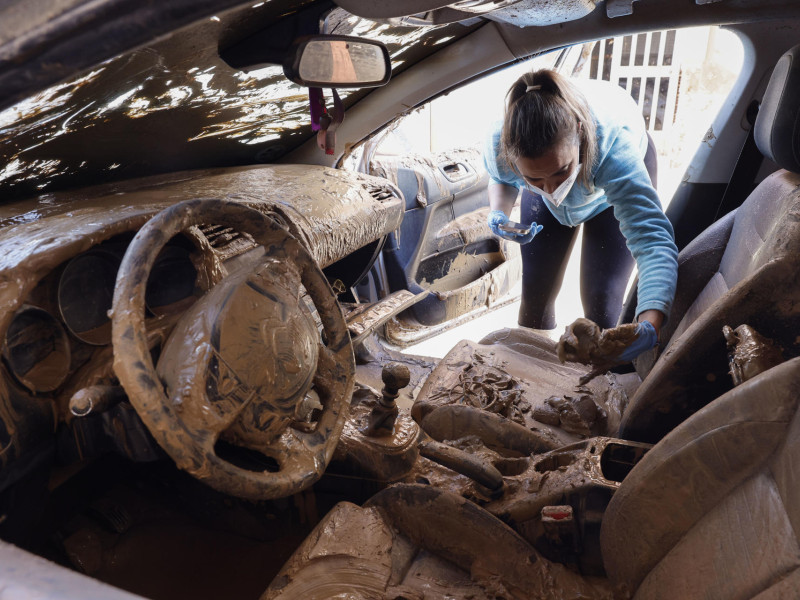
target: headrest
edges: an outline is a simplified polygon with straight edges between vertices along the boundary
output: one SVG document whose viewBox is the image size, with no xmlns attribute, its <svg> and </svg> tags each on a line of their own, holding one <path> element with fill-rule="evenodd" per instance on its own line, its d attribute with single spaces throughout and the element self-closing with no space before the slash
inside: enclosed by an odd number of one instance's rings
<svg viewBox="0 0 800 600">
<path fill-rule="evenodd" d="M 792 172 L 800 173 L 800 44 L 786 52 L 776 64 L 765 92 L 755 124 L 754 136 L 757 145 L 762 154 L 783 168 Z"/>
</svg>

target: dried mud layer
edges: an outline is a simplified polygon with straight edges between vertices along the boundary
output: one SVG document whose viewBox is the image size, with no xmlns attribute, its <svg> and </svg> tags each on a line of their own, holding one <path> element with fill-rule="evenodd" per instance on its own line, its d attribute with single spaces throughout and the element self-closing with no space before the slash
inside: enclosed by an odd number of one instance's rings
<svg viewBox="0 0 800 600">
<path fill-rule="evenodd" d="M 734 385 L 738 385 L 783 362 L 783 349 L 772 340 L 764 337 L 749 325 L 745 324 L 733 329 L 727 325 L 723 327 L 723 333 L 728 345 L 730 372 Z"/>
<path fill-rule="evenodd" d="M 425 425 L 437 411 L 448 406 L 465 406 L 498 415 L 518 424 L 536 436 L 543 448 L 553 449 L 592 435 L 614 435 L 628 400 L 628 392 L 616 375 L 610 373 L 585 384 L 579 382 L 588 369 L 575 363 L 561 364 L 556 357 L 555 344 L 551 340 L 519 330 L 502 330 L 480 344 L 464 341 L 454 347 L 431 374 L 417 397 L 412 412 L 414 416 L 433 437 L 439 439 L 443 436 Z"/>
<path fill-rule="evenodd" d="M 576 598 L 610 599 L 614 597 L 606 582 L 578 575 L 541 557 L 530 545 L 502 522 L 463 498 L 422 485 L 396 485 L 377 494 L 363 508 L 341 502 L 323 520 L 295 553 L 262 596 L 261 600 L 291 599 L 320 600 L 344 595 L 360 598 L 412 599 L 435 598 L 469 598 L 487 600 L 499 597 L 522 600 Z M 497 550 L 486 553 L 487 540 Z"/>
<path fill-rule="evenodd" d="M 0 207 L 0 226 L 4 227 L 0 247 L 0 332 L 4 339 L 21 311 L 33 316 L 38 309 L 59 316 L 59 270 L 75 257 L 138 231 L 146 222 L 163 209 L 194 198 L 217 198 L 252 208 L 288 230 L 308 252 L 313 262 L 324 268 L 396 228 L 402 219 L 401 195 L 384 179 L 321 167 L 290 165 L 278 165 L 185 172 L 53 194 Z M 95 331 L 79 332 L 87 342 L 56 345 L 53 355 L 44 357 L 37 368 L 17 371 L 26 375 L 19 386 L 3 365 L 0 383 L 0 479 L 13 471 L 9 468 L 51 435 L 59 421 L 71 421 L 70 400 L 77 395 L 79 404 L 117 398 L 113 390 L 93 387 L 118 385 L 111 367 L 110 320 Z M 224 276 L 227 267 L 256 246 L 252 238 L 212 219 L 206 223 L 190 223 L 182 234 L 192 245 L 191 257 L 197 272 L 196 289 L 206 291 Z M 175 324 L 178 314 L 148 316 L 148 348 L 160 347 Z M 24 336 L 36 333 L 35 327 L 27 327 L 16 337 L 18 345 L 26 343 Z M 87 289 L 81 293 L 89 295 L 95 290 Z M 65 326 L 56 322 L 55 330 Z"/>
<path fill-rule="evenodd" d="M 370 164 L 370 174 L 385 178 L 395 183 L 399 182 L 398 171 L 402 169 L 412 172 L 416 180 L 417 193 L 414 199 L 419 207 L 425 207 L 429 204 L 437 202 L 453 193 L 467 189 L 475 183 L 476 176 L 462 178 L 461 184 L 442 173 L 441 165 L 481 164 L 481 155 L 479 151 L 474 149 L 456 149 L 432 155 L 405 155 L 398 157 L 373 159 Z"/>
</svg>

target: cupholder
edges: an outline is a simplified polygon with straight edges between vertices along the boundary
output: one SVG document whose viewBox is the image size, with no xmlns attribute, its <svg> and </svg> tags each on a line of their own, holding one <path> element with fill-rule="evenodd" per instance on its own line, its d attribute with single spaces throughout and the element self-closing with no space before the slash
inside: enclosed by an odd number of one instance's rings
<svg viewBox="0 0 800 600">
<path fill-rule="evenodd" d="M 608 480 L 617 482 L 621 482 L 641 459 L 649 448 L 642 445 L 629 445 L 618 443 L 608 443 L 604 449 L 600 461 L 603 476 Z"/>
<path fill-rule="evenodd" d="M 574 463 L 577 459 L 577 455 L 571 452 L 567 453 L 561 453 L 553 454 L 540 460 L 535 466 L 535 471 L 542 473 L 551 471 L 555 471 L 561 468 L 566 467 Z"/>
</svg>

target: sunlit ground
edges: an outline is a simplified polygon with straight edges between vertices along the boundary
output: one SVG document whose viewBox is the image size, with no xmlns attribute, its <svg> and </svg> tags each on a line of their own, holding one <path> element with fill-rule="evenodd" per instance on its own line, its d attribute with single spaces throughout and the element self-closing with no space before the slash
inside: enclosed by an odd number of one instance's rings
<svg viewBox="0 0 800 600">
<path fill-rule="evenodd" d="M 403 353 L 439 358 L 443 358 L 452 347 L 461 340 L 479 341 L 489 333 L 508 327 L 518 327 L 517 320 L 520 303 L 518 300 L 454 328 L 405 349 Z M 563 286 L 557 300 L 557 328 L 542 332 L 558 340 L 566 325 L 583 315 L 579 292 L 579 275 L 580 253 L 579 247 L 570 258 Z M 510 294 L 519 295 L 519 284 Z M 581 243 L 577 241 L 576 248 Z"/>
</svg>

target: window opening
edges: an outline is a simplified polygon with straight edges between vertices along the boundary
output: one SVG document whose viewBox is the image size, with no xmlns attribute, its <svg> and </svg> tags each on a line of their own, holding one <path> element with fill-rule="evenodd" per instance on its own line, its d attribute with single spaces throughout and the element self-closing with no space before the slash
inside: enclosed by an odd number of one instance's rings
<svg viewBox="0 0 800 600">
<path fill-rule="evenodd" d="M 667 31 L 664 54 L 664 59 L 663 64 L 668 66 L 672 64 L 674 49 L 675 49 L 676 31 L 674 30 Z"/>
<path fill-rule="evenodd" d="M 598 74 L 598 69 L 600 49 L 600 45 L 599 43 L 594 46 L 592 54 L 591 61 L 591 71 L 590 78 L 596 79 Z"/>
<path fill-rule="evenodd" d="M 657 66 L 659 63 L 659 53 L 661 36 L 661 32 L 653 32 L 651 36 L 650 48 L 650 52 L 649 57 L 648 66 Z"/>
<path fill-rule="evenodd" d="M 632 45 L 632 35 L 628 35 L 623 37 L 621 61 L 621 66 L 628 66 L 630 65 Z"/>
<path fill-rule="evenodd" d="M 647 34 L 638 34 L 637 37 L 636 48 L 636 52 L 634 64 L 636 66 L 642 66 L 644 62 L 645 49 L 647 44 Z"/>
</svg>

